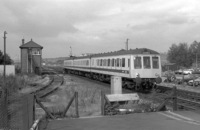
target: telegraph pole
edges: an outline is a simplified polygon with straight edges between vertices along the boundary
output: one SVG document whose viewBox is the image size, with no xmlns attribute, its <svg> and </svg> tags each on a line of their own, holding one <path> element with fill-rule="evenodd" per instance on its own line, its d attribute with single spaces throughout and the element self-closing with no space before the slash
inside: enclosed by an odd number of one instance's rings
<svg viewBox="0 0 200 130">
<path fill-rule="evenodd" d="M 4 32 L 4 38 L 3 36 L 4 40 L 4 71 L 3 75 L 4 81 L 5 83 L 6 71 L 6 36 L 7 32 L 5 30 Z"/>
<path fill-rule="evenodd" d="M 2 95 L 3 99 L 3 108 L 2 112 L 3 116 L 3 124 L 2 122 L 3 128 L 5 128 L 7 129 L 8 127 L 8 107 L 7 100 L 8 92 L 6 86 L 6 36 L 7 32 L 5 30 L 4 32 L 4 38 L 3 36 L 4 42 L 4 66 L 3 81 L 3 97 Z"/>
<path fill-rule="evenodd" d="M 71 58 L 73 54 L 72 53 L 72 47 L 70 45 L 70 56 Z"/>
<path fill-rule="evenodd" d="M 128 50 L 128 43 L 129 39 L 127 37 L 126 44 L 126 48 L 124 49 Z"/>
</svg>

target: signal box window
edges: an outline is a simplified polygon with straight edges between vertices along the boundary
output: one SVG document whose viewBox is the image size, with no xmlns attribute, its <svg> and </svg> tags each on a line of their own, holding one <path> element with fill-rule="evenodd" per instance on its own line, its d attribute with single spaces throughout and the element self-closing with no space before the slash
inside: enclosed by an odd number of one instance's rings
<svg viewBox="0 0 200 130">
<path fill-rule="evenodd" d="M 158 69 L 159 67 L 159 62 L 157 61 L 159 61 L 158 57 L 152 57 L 153 67 L 154 69 Z"/>
<path fill-rule="evenodd" d="M 143 57 L 143 64 L 145 69 L 150 69 L 151 67 L 150 57 Z"/>
<path fill-rule="evenodd" d="M 122 67 L 125 67 L 125 58 L 122 58 Z"/>
<path fill-rule="evenodd" d="M 141 69 L 142 65 L 141 64 L 141 57 L 135 57 L 134 62 L 134 68 L 137 69 Z"/>
</svg>

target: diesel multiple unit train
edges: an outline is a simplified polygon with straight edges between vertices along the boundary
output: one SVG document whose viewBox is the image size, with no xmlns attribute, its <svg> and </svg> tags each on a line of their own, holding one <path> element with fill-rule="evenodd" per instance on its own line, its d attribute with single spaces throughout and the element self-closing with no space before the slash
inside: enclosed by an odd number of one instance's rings
<svg viewBox="0 0 200 130">
<path fill-rule="evenodd" d="M 154 86 L 156 82 L 159 83 L 161 82 L 161 61 L 159 53 L 155 51 L 145 48 L 135 48 L 137 49 L 123 50 L 124 49 L 117 51 L 113 52 L 103 53 L 86 56 L 75 57 L 71 57 L 64 61 L 64 70 L 66 73 L 70 73 L 74 74 L 81 75 L 97 80 L 110 82 L 111 75 L 112 76 L 118 76 L 122 77 L 122 87 L 125 87 L 137 90 L 151 90 L 153 86 Z"/>
</svg>

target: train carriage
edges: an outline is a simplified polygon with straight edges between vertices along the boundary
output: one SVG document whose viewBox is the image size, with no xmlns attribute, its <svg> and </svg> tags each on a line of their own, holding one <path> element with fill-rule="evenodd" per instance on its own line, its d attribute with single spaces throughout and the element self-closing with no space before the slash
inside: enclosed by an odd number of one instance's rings
<svg viewBox="0 0 200 130">
<path fill-rule="evenodd" d="M 140 85 L 143 86 L 142 89 L 147 89 L 145 88 L 151 89 L 153 84 L 160 75 L 161 77 L 161 62 L 159 53 L 155 51 L 145 48 L 142 48 L 138 49 L 122 50 L 113 52 L 97 54 L 88 56 L 80 57 L 72 57 L 64 61 L 64 68 L 66 72 L 68 72 L 86 76 L 95 79 L 103 81 L 110 81 L 110 76 L 114 75 L 122 77 L 123 81 L 123 86 L 126 86 L 130 88 L 136 88 L 137 84 L 137 79 L 139 78 L 141 82 Z"/>
</svg>

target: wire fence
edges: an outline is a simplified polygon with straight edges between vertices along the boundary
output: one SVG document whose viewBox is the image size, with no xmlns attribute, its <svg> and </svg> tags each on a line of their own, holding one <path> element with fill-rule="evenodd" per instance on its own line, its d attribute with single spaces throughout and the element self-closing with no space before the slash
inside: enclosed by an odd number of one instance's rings
<svg viewBox="0 0 200 130">
<path fill-rule="evenodd" d="M 7 103 L 6 99 L 7 101 L 7 96 L 4 95 L 6 95 L 4 90 L 2 88 L 0 91 L 1 95 L 0 93 L 0 128 L 4 128 L 4 130 L 7 126 L 8 128 L 8 118 L 7 120 L 8 116 L 7 117 L 8 114 L 8 110 Z"/>
<path fill-rule="evenodd" d="M 18 122 L 22 119 L 19 118 L 21 118 L 19 113 L 21 112 L 17 110 L 21 110 L 20 109 L 19 107 L 21 106 L 20 102 L 20 98 L 15 96 L 15 99 L 9 92 L 9 90 L 5 89 L 1 91 L 3 92 L 2 93 L 0 101 L 0 128 L 7 129 L 15 129 L 17 130 L 21 128 L 17 125 L 21 124 Z"/>
<path fill-rule="evenodd" d="M 33 99 L 33 95 L 25 95 L 13 93 L 8 90 L 4 89 L 5 90 L 0 90 L 1 91 L 0 98 L 0 129 L 11 130 L 9 129 L 16 130 L 27 130 L 32 124 L 34 119 L 33 116 L 33 108 L 34 104 Z"/>
</svg>

